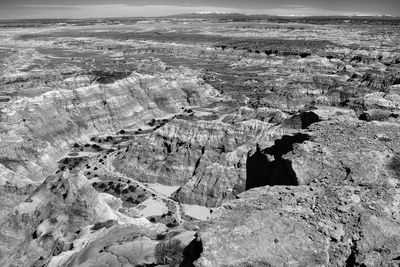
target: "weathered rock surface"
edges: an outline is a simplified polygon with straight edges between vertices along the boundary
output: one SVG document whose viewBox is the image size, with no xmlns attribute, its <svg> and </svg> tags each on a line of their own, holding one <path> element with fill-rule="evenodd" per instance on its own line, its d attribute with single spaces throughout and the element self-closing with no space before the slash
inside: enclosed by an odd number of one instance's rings
<svg viewBox="0 0 400 267">
<path fill-rule="evenodd" d="M 231 22 L 228 17 L 188 18 L 184 16 L 151 20 L 119 19 L 101 20 L 32 22 L 35 27 L 26 28 L 26 22 L 1 22 L 0 57 L 0 266 L 145 266 L 168 265 L 199 266 L 397 266 L 400 260 L 399 213 L 400 138 L 399 33 L 398 20 L 386 18 L 270 18 L 266 21 L 236 15 Z"/>
<path fill-rule="evenodd" d="M 117 169 L 127 175 L 143 182 L 158 183 L 182 186 L 176 194 L 176 198 L 183 203 L 216 206 L 220 205 L 222 200 L 228 198 L 233 198 L 236 194 L 245 190 L 246 178 L 246 161 L 248 152 L 256 143 L 269 144 L 284 131 L 271 124 L 255 120 L 249 120 L 232 125 L 217 121 L 187 120 L 175 119 L 156 131 L 146 139 L 141 138 L 128 146 L 125 152 L 121 153 L 114 162 Z"/>
<path fill-rule="evenodd" d="M 113 208 L 105 201 L 104 197 L 95 191 L 86 177 L 80 174 L 64 172 L 55 176 L 51 176 L 26 199 L 11 209 L 1 220 L 1 235 L 4 242 L 1 247 L 1 253 L 2 257 L 1 264 L 7 266 L 37 266 L 48 263 L 52 266 L 56 265 L 64 265 L 76 257 L 79 258 L 78 262 L 85 262 L 87 258 L 91 258 L 93 253 L 98 253 L 104 245 L 96 251 L 96 240 L 108 234 L 114 238 L 109 241 L 111 245 L 118 240 L 126 240 L 126 232 L 132 232 L 131 239 L 144 234 L 154 238 L 156 234 L 164 230 L 165 226 L 152 224 L 144 218 L 135 219 L 122 214 Z M 101 229 L 96 223 L 108 221 L 112 220 L 126 226 L 113 226 L 113 224 L 105 224 L 106 228 L 110 228 L 113 234 Z M 78 255 L 85 246 L 88 251 L 84 260 Z M 17 247 L 19 252 L 14 254 Z M 47 261 L 53 256 L 50 263 Z"/>
<path fill-rule="evenodd" d="M 316 123 L 309 128 L 312 132 L 310 140 L 293 146 L 293 150 L 281 157 L 287 161 L 297 184 L 303 186 L 287 187 L 280 186 L 255 188 L 239 195 L 240 200 L 233 200 L 225 203 L 220 210 L 214 212 L 212 222 L 202 231 L 201 235 L 205 251 L 198 262 L 198 266 L 217 266 L 225 264 L 236 266 L 248 264 L 275 266 L 283 265 L 296 266 L 306 265 L 311 266 L 336 266 L 364 264 L 368 266 L 385 265 L 398 265 L 398 255 L 400 251 L 398 230 L 400 226 L 398 214 L 398 178 L 399 124 L 372 122 L 368 123 L 350 119 L 346 121 L 335 120 Z M 264 157 L 264 164 L 271 168 L 271 161 Z M 270 153 L 270 147 L 257 153 L 264 154 Z M 264 179 L 272 177 L 273 173 L 263 175 Z M 279 184 L 279 180 L 275 180 L 275 185 Z M 286 177 L 280 174 L 281 180 Z"/>
<path fill-rule="evenodd" d="M 211 223 L 201 231 L 201 235 L 204 251 L 196 266 L 220 266 L 224 265 L 235 266 L 279 266 L 283 265 L 292 266 L 355 266 L 359 265 L 372 266 L 380 265 L 387 266 L 398 264 L 398 255 L 400 251 L 398 230 L 400 226 L 400 222 L 392 216 L 390 210 L 399 208 L 391 202 L 398 197 L 398 189 L 383 186 L 372 188 L 363 188 L 351 186 L 335 186 L 331 185 L 327 187 L 306 186 L 290 187 L 263 187 L 247 191 L 241 194 L 239 200 L 235 200 L 225 203 L 220 210 L 214 212 L 215 216 Z"/>
<path fill-rule="evenodd" d="M 94 84 L 75 88 L 76 81 L 83 78 L 66 79 L 62 88 L 40 93 L 34 96 L 29 96 L 11 100 L 4 104 L 0 126 L 3 132 L 1 137 L 3 141 L 0 150 L 1 155 L 5 156 L 3 161 L 9 161 L 15 173 L 22 172 L 28 173 L 27 177 L 34 181 L 40 181 L 43 177 L 55 171 L 56 164 L 55 159 L 60 157 L 66 152 L 69 145 L 76 141 L 88 141 L 91 136 L 112 133 L 140 124 L 146 123 L 153 118 L 178 111 L 182 106 L 193 105 L 203 105 L 209 102 L 216 94 L 213 88 L 203 82 L 195 71 L 183 68 L 153 75 L 132 74 L 128 77 L 110 84 Z M 14 183 L 13 178 L 8 181 Z M 24 166 L 24 161 L 29 162 Z"/>
</svg>

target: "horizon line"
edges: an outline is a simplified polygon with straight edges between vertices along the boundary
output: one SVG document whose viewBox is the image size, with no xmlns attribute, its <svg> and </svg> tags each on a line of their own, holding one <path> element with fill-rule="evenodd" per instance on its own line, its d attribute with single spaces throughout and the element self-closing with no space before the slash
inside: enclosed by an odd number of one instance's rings
<svg viewBox="0 0 400 267">
<path fill-rule="evenodd" d="M 336 18 L 383 18 L 400 19 L 400 16 L 397 16 L 389 14 L 350 14 L 332 14 L 312 15 L 290 14 L 281 14 L 277 15 L 265 13 L 249 14 L 238 12 L 224 12 L 226 11 L 217 12 L 201 11 L 199 12 L 179 13 L 167 15 L 143 16 L 113 16 L 107 17 L 103 16 L 95 17 L 84 17 L 80 18 L 66 17 L 53 17 L 31 18 L 12 18 L 6 19 L 0 18 L 0 21 L 19 21 L 30 20 L 28 21 L 37 20 L 88 20 L 111 19 L 128 19 L 143 18 L 150 19 L 165 18 L 177 16 L 192 15 L 226 15 L 233 14 L 251 17 L 262 16 L 280 18 Z"/>
</svg>

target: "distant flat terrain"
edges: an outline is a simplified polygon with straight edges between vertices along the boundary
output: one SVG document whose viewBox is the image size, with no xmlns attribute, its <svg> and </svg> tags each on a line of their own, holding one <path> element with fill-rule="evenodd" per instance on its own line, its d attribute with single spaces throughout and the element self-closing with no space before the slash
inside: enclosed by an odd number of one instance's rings
<svg viewBox="0 0 400 267">
<path fill-rule="evenodd" d="M 187 14 L 160 18 L 129 18 L 74 20 L 32 20 L 0 21 L 0 266 L 156 266 L 160 265 L 181 266 L 398 266 L 400 259 L 400 19 L 392 17 L 280 17 L 234 14 Z"/>
</svg>

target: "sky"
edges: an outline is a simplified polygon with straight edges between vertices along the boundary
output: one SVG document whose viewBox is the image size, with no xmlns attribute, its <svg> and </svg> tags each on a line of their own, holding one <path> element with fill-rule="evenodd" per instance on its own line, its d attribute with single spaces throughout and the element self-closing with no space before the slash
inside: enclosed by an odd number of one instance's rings
<svg viewBox="0 0 400 267">
<path fill-rule="evenodd" d="M 162 16 L 175 14 L 199 12 L 236 12 L 248 14 L 292 15 L 387 15 L 400 16 L 400 0 L 0 0 L 0 19 L 41 18 L 82 18 L 105 17 Z"/>
</svg>

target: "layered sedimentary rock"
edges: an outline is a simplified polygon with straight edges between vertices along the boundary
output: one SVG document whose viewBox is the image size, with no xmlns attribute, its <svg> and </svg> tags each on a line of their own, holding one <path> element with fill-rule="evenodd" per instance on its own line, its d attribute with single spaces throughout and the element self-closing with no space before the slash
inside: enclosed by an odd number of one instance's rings
<svg viewBox="0 0 400 267">
<path fill-rule="evenodd" d="M 144 218 L 134 219 L 120 213 L 116 210 L 121 203 L 116 199 L 109 199 L 104 195 L 97 193 L 85 177 L 77 173 L 65 173 L 50 177 L 26 199 L 11 209 L 9 213 L 1 219 L 1 235 L 4 242 L 1 247 L 1 265 L 6 266 L 41 266 L 45 264 L 52 266 L 64 266 L 68 264 L 75 266 L 86 262 L 91 258 L 97 258 L 96 254 L 100 253 L 104 246 L 110 246 L 122 241 L 126 243 L 133 242 L 141 242 L 135 238 L 144 235 L 148 236 L 148 240 L 155 239 L 155 235 L 162 232 L 166 226 L 152 224 Z M 108 244 L 103 244 L 99 248 L 97 243 L 103 239 L 107 240 Z M 104 259 L 108 256 L 106 251 L 99 257 Z M 91 265 L 102 262 L 90 259 Z M 126 239 L 127 231 L 131 234 L 131 239 Z M 140 265 L 140 257 L 136 257 L 136 262 Z M 112 226 L 111 233 L 106 231 Z M 109 234 L 113 238 L 105 238 Z M 19 252 L 15 253 L 18 247 Z M 118 222 L 119 226 L 114 226 Z"/>
<path fill-rule="evenodd" d="M 196 72 L 186 69 L 179 69 L 152 75 L 132 74 L 127 78 L 108 84 L 98 83 L 77 87 L 82 82 L 90 81 L 90 77 L 82 76 L 62 80 L 60 88 L 29 96 L 10 100 L 4 104 L 2 111 L 1 129 L 3 128 L 1 154 L 13 164 L 15 169 L 24 169 L 21 163 L 27 161 L 25 172 L 34 173 L 26 178 L 39 181 L 46 175 L 55 170 L 55 160 L 65 152 L 68 145 L 80 140 L 88 140 L 91 136 L 117 132 L 122 129 L 129 128 L 134 125 L 146 123 L 155 117 L 174 112 L 187 105 L 199 105 L 207 103 L 216 93 L 211 87 L 203 83 Z M 41 176 L 34 172 L 40 169 L 44 172 Z"/>
<path fill-rule="evenodd" d="M 114 162 L 117 169 L 129 176 L 141 181 L 152 183 L 156 182 L 169 185 L 177 185 L 181 186 L 176 195 L 177 199 L 185 203 L 212 206 L 219 206 L 224 198 L 233 198 L 237 193 L 245 190 L 247 153 L 257 142 L 265 144 L 270 143 L 273 138 L 280 135 L 284 130 L 277 129 L 274 125 L 256 120 L 250 120 L 232 125 L 217 121 L 211 121 L 174 119 L 145 139 L 141 138 L 127 147 L 126 152 L 120 154 Z"/>
<path fill-rule="evenodd" d="M 399 153 L 399 23 L 397 19 L 341 18 L 282 18 L 220 17 L 212 15 L 206 18 L 120 19 L 80 21 L 35 22 L 36 27 L 24 28 L 25 22 L 1 23 L 0 50 L 0 266 L 134 266 L 153 265 L 214 266 L 376 266 L 397 265 L 399 258 L 399 203 L 398 199 Z"/>
<path fill-rule="evenodd" d="M 154 258 L 155 247 L 159 242 L 155 236 L 165 230 L 165 224 L 155 226 L 144 218 L 134 218 L 116 211 L 122 207 L 122 201 L 105 193 L 98 194 L 82 174 L 59 173 L 55 176 L 46 177 L 60 168 L 59 161 L 70 149 L 71 145 L 77 142 L 87 142 L 94 136 L 111 134 L 140 125 L 145 125 L 154 118 L 177 112 L 183 107 L 190 105 L 206 105 L 217 96 L 217 92 L 202 80 L 199 72 L 184 67 L 166 70 L 159 61 L 144 60 L 139 67 L 139 72 L 133 72 L 118 78 L 119 73 L 96 72 L 86 73 L 81 69 L 77 68 L 48 71 L 39 75 L 21 72 L 16 79 L 10 76 L 11 69 L 4 71 L 2 88 L 6 89 L 7 101 L 2 102 L 1 125 L 2 130 L 1 161 L 1 173 L 2 233 L 1 264 L 7 266 L 41 266 L 46 263 L 52 266 L 79 265 L 84 262 L 95 267 L 102 261 L 119 262 L 117 258 L 129 264 L 153 264 L 158 261 Z M 104 222 L 107 228 L 111 227 L 110 233 L 98 233 L 91 228 Z M 129 250 L 148 245 L 148 250 L 134 256 L 129 254 Z M 103 252 L 104 240 L 108 240 L 109 250 Z M 18 54 L 18 58 L 25 56 L 26 51 Z M 48 77 L 55 78 L 47 85 Z M 126 239 L 126 233 L 130 233 L 131 238 Z M 97 145 L 96 150 L 103 150 Z M 86 247 L 88 241 L 91 245 Z"/>
</svg>

